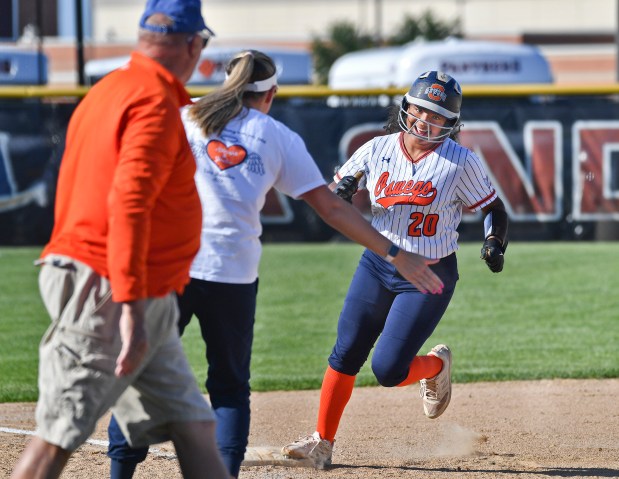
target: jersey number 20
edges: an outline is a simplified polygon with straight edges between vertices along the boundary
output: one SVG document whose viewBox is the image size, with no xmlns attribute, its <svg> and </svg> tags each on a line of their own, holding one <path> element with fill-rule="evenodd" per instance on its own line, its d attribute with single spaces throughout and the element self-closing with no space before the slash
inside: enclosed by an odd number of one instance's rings
<svg viewBox="0 0 619 479">
<path fill-rule="evenodd" d="M 425 215 L 419 212 L 415 212 L 410 215 L 412 222 L 409 226 L 408 231 L 409 236 L 416 237 L 423 235 L 427 237 L 436 235 L 437 226 L 439 217 L 437 214 L 431 214 Z"/>
</svg>

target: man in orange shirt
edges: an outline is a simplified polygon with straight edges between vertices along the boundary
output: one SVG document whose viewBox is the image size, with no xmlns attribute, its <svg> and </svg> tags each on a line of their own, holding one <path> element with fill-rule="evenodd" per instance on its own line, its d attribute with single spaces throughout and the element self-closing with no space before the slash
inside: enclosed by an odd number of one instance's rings
<svg viewBox="0 0 619 479">
<path fill-rule="evenodd" d="M 39 284 L 43 301 L 53 321 L 40 345 L 39 398 L 36 411 L 37 436 L 31 440 L 15 467 L 12 477 L 33 479 L 58 477 L 73 451 L 91 435 L 99 418 L 111 408 L 131 446 L 143 446 L 172 439 L 175 445 L 184 477 L 209 478 L 229 477 L 215 445 L 213 413 L 199 389 L 182 350 L 177 327 L 178 312 L 174 292 L 181 292 L 189 279 L 188 270 L 200 243 L 201 207 L 194 181 L 195 165 L 178 109 L 191 101 L 183 85 L 190 77 L 211 33 L 202 19 L 200 0 L 149 0 L 141 20 L 138 45 L 129 63 L 95 85 L 75 111 L 68 128 L 66 149 L 59 174 L 53 235 L 41 255 Z"/>
</svg>

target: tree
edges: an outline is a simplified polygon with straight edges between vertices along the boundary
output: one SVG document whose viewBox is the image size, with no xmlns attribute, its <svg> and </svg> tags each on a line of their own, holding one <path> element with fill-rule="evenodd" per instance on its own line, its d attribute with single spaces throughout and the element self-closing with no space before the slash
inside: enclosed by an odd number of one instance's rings
<svg viewBox="0 0 619 479">
<path fill-rule="evenodd" d="M 323 84 L 327 83 L 329 70 L 335 60 L 344 54 L 350 52 L 370 48 L 375 45 L 371 36 L 360 33 L 352 23 L 345 21 L 335 23 L 329 27 L 327 36 L 328 40 L 324 41 L 314 36 L 311 46 L 314 62 L 314 66 L 318 83 Z"/>
<path fill-rule="evenodd" d="M 419 38 L 430 40 L 439 40 L 451 36 L 460 36 L 459 20 L 450 23 L 443 22 L 435 18 L 431 11 L 427 11 L 418 18 L 410 16 L 405 17 L 401 26 L 394 35 L 388 38 L 383 44 L 379 44 L 372 36 L 358 31 L 354 24 L 347 21 L 337 22 L 328 27 L 326 40 L 322 40 L 320 37 L 314 36 L 311 45 L 317 84 L 326 84 L 328 80 L 328 73 L 335 60 L 346 53 L 384 45 L 401 45 Z"/>
<path fill-rule="evenodd" d="M 440 40 L 452 36 L 460 36 L 460 28 L 458 19 L 450 23 L 443 22 L 435 18 L 431 11 L 428 10 L 418 18 L 411 16 L 405 17 L 401 26 L 394 35 L 387 39 L 387 45 L 402 45 L 418 38 L 422 38 L 426 40 Z"/>
</svg>

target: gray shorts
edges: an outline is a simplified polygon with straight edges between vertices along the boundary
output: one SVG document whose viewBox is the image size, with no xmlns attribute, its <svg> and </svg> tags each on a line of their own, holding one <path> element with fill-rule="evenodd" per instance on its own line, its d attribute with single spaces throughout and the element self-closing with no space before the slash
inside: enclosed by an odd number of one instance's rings
<svg viewBox="0 0 619 479">
<path fill-rule="evenodd" d="M 85 264 L 65 256 L 49 255 L 42 262 L 39 283 L 42 298 L 52 321 L 40 344 L 39 395 L 36 411 L 37 435 L 48 442 L 70 451 L 76 450 L 92 433 L 99 418 L 111 408 L 130 445 L 138 447 L 169 440 L 167 423 L 174 422 L 214 420 L 213 412 L 200 391 L 182 348 L 177 326 L 178 310 L 174 295 L 149 299 L 146 306 L 145 321 L 149 342 L 149 350 L 140 367 L 131 375 L 121 378 L 114 376 L 115 362 L 121 348 L 119 329 L 121 305 L 112 301 L 110 283 Z"/>
</svg>

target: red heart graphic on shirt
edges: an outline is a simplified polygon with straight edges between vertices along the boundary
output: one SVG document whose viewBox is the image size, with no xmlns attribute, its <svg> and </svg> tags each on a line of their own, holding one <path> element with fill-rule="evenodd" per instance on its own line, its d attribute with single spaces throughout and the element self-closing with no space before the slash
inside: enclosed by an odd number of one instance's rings
<svg viewBox="0 0 619 479">
<path fill-rule="evenodd" d="M 218 140 L 213 140 L 208 143 L 206 148 L 208 156 L 218 166 L 221 171 L 241 164 L 247 156 L 247 152 L 244 147 L 237 145 L 232 145 L 228 147 L 222 142 Z"/>
</svg>

